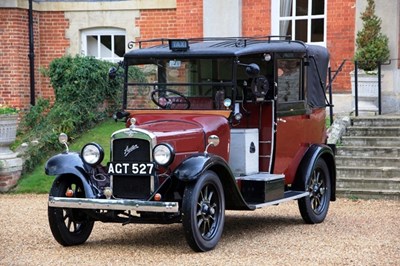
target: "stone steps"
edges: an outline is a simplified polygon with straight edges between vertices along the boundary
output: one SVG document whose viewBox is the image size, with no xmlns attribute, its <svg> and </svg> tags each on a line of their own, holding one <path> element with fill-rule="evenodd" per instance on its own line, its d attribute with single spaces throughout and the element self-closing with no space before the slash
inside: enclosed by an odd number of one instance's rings
<svg viewBox="0 0 400 266">
<path fill-rule="evenodd" d="M 384 179 L 396 177 L 400 177 L 400 169 L 397 167 L 374 167 L 354 166 L 337 166 L 337 176 L 341 178 L 351 177 L 354 178 L 384 178 Z"/>
<path fill-rule="evenodd" d="M 343 197 L 353 198 L 370 199 L 385 199 L 396 200 L 400 200 L 400 189 L 399 191 L 391 190 L 378 190 L 374 189 L 372 190 L 360 188 L 338 188 L 337 191 L 337 195 Z"/>
<path fill-rule="evenodd" d="M 370 136 L 377 137 L 375 136 L 395 137 L 400 136 L 400 127 L 388 126 L 385 127 L 381 126 L 377 127 L 373 127 L 369 126 L 370 127 L 360 126 L 352 126 L 347 128 L 347 136 Z"/>
<path fill-rule="evenodd" d="M 364 146 L 340 146 L 337 151 L 337 155 L 342 156 L 347 156 L 368 157 L 399 157 L 400 155 L 400 147 L 384 147 Z"/>
<path fill-rule="evenodd" d="M 356 167 L 358 166 L 379 167 L 400 167 L 400 158 L 396 157 L 368 157 L 346 156 L 336 156 L 336 163 L 341 166 L 352 166 Z"/>
<path fill-rule="evenodd" d="M 387 147 L 400 147 L 400 137 L 396 137 L 388 136 L 390 137 L 382 136 L 342 136 L 340 146 L 366 146 Z"/>
<path fill-rule="evenodd" d="M 400 200 L 400 117 L 395 117 L 377 116 L 375 117 L 353 117 L 351 120 L 351 125 L 347 127 L 345 135 L 341 137 L 341 142 L 337 146 L 337 154 L 336 158 L 337 170 L 337 192 L 338 196 L 372 199 L 391 199 Z"/>
<path fill-rule="evenodd" d="M 394 127 L 400 127 L 400 121 L 399 116 L 377 116 L 373 117 L 352 117 L 352 126 L 377 127 L 387 127 L 385 126 Z"/>
<path fill-rule="evenodd" d="M 371 190 L 391 190 L 400 191 L 400 178 L 374 178 L 346 177 L 342 177 L 337 183 L 337 188 L 361 188 Z"/>
</svg>

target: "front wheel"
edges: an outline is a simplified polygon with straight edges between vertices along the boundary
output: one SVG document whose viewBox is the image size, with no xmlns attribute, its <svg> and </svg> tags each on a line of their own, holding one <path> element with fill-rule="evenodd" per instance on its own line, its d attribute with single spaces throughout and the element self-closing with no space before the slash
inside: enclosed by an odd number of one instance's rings
<svg viewBox="0 0 400 266">
<path fill-rule="evenodd" d="M 223 231 L 225 215 L 225 203 L 223 187 L 217 175 L 211 171 L 205 171 L 197 181 L 187 185 L 184 192 L 182 210 L 183 214 L 182 219 L 186 239 L 190 247 L 195 251 L 207 251 L 213 249 L 218 243 Z"/>
<path fill-rule="evenodd" d="M 94 221 L 89 218 L 82 210 L 78 209 L 60 208 L 48 207 L 48 218 L 51 231 L 57 242 L 64 246 L 69 246 L 82 244 L 87 240 L 90 235 L 94 225 Z M 84 198 L 85 195 L 81 181 L 75 177 L 69 177 L 56 181 L 53 185 L 51 195 L 58 197 L 66 197 L 66 194 L 72 195 L 72 197 L 80 198 Z"/>
<path fill-rule="evenodd" d="M 300 212 L 302 217 L 305 222 L 310 224 L 321 223 L 325 218 L 328 212 L 331 194 L 331 181 L 329 171 L 325 161 L 320 157 L 315 164 L 311 175 L 305 178 L 305 189 L 309 192 L 309 196 L 307 196 L 298 200 L 298 204 Z"/>
</svg>

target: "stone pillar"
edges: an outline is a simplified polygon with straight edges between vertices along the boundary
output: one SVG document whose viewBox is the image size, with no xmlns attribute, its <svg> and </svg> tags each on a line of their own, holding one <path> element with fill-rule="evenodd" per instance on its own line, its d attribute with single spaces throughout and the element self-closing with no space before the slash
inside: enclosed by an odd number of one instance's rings
<svg viewBox="0 0 400 266">
<path fill-rule="evenodd" d="M 17 185 L 17 183 L 21 175 L 22 168 L 23 162 L 21 158 L 18 158 L 16 153 L 13 154 L 13 155 L 8 158 L 1 158 L 1 153 L 0 156 L 0 192 L 6 192 Z"/>
</svg>

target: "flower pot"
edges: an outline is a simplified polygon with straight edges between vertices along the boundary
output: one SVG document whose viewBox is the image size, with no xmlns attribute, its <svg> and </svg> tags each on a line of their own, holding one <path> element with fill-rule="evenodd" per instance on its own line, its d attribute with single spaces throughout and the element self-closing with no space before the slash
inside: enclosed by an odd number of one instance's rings
<svg viewBox="0 0 400 266">
<path fill-rule="evenodd" d="M 16 186 L 21 174 L 23 162 L 21 158 L 17 157 L 19 155 L 10 150 L 9 146 L 15 141 L 18 123 L 18 114 L 1 114 L 0 117 L 0 192 L 6 192 Z"/>
<path fill-rule="evenodd" d="M 18 114 L 8 114 L 4 115 L 0 115 L 0 158 L 4 158 L 12 156 L 13 158 L 14 154 L 10 149 L 9 146 L 15 141 L 18 123 Z"/>
<path fill-rule="evenodd" d="M 363 70 L 358 70 L 358 111 L 373 112 L 375 113 L 378 112 L 378 74 L 375 72 L 369 72 L 367 73 Z M 352 93 L 353 97 L 355 97 L 355 84 L 354 71 L 349 74 L 351 75 Z M 381 79 L 383 79 L 383 75 L 381 75 Z M 353 103 L 354 105 L 354 100 Z"/>
</svg>

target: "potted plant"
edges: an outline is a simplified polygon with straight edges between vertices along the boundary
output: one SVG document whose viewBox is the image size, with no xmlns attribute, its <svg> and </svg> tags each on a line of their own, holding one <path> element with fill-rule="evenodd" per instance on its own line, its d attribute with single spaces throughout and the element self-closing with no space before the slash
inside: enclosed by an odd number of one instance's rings
<svg viewBox="0 0 400 266">
<path fill-rule="evenodd" d="M 0 183 L 3 183 L 0 187 L 0 192 L 7 192 L 12 188 L 16 186 L 21 174 L 23 163 L 22 159 L 18 157 L 18 153 L 13 152 L 8 146 L 15 141 L 18 123 L 18 109 L 7 105 L 0 104 Z"/>
<path fill-rule="evenodd" d="M 356 49 L 354 57 L 354 60 L 358 62 L 358 81 L 359 111 L 371 111 L 376 112 L 378 108 L 377 106 L 378 88 L 378 76 L 377 72 L 378 62 L 382 63 L 388 60 L 390 55 L 388 44 L 388 37 L 381 32 L 381 20 L 375 13 L 375 4 L 374 0 L 367 0 L 367 7 L 361 14 L 361 19 L 363 22 L 363 28 L 357 33 L 356 42 Z M 353 95 L 355 94 L 354 73 L 352 75 L 352 89 Z"/>
<path fill-rule="evenodd" d="M 0 158 L 8 157 L 9 155 L 14 153 L 9 149 L 9 145 L 14 142 L 16 138 L 16 134 L 18 123 L 18 109 L 7 105 L 0 104 Z"/>
</svg>

